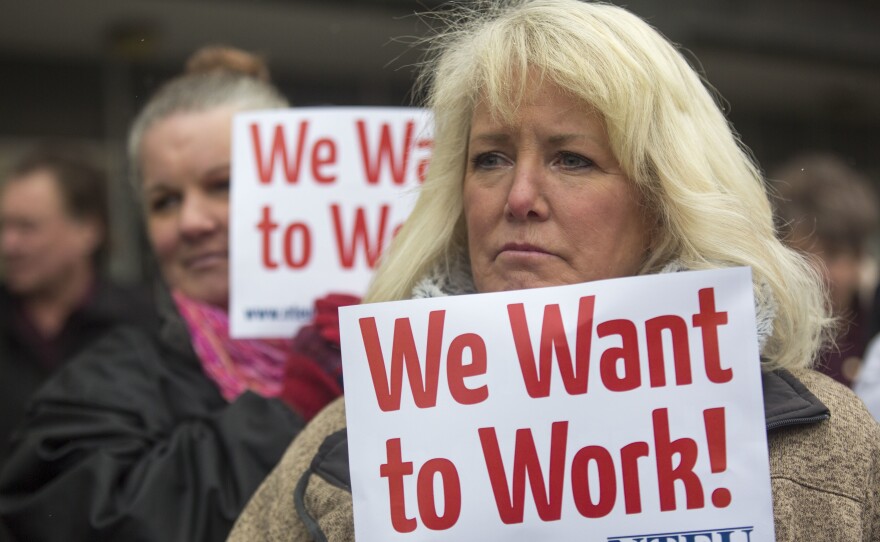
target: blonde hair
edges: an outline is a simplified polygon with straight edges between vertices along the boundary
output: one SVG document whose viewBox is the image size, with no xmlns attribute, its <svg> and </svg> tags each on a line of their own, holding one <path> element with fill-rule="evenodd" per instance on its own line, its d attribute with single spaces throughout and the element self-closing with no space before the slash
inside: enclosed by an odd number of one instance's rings
<svg viewBox="0 0 880 542">
<path fill-rule="evenodd" d="M 131 181 L 137 191 L 141 186 L 141 143 L 146 132 L 154 124 L 175 114 L 208 111 L 222 107 L 231 107 L 238 111 L 288 107 L 288 102 L 270 82 L 268 69 L 262 59 L 244 51 L 224 46 L 208 46 L 197 51 L 187 60 L 185 72 L 164 84 L 150 99 L 133 122 L 129 135 L 128 150 Z"/>
<path fill-rule="evenodd" d="M 699 76 L 667 39 L 633 14 L 615 6 L 567 0 L 530 0 L 514 2 L 481 2 L 477 9 L 461 8 L 448 18 L 448 29 L 432 39 L 422 78 L 435 122 L 435 144 L 431 165 L 414 210 L 385 256 L 365 298 L 366 302 L 407 299 L 415 283 L 435 266 L 453 266 L 468 254 L 461 199 L 471 117 L 478 100 L 488 105 L 504 118 L 514 118 L 531 72 L 573 94 L 604 117 L 611 148 L 625 173 L 639 187 L 643 202 L 658 224 L 653 233 L 651 251 L 639 274 L 654 273 L 673 260 L 688 269 L 705 269 L 738 265 L 751 266 L 759 302 L 776 306 L 776 319 L 762 354 L 765 369 L 808 367 L 829 333 L 830 320 L 822 282 L 807 261 L 778 240 L 761 174 Z"/>
</svg>

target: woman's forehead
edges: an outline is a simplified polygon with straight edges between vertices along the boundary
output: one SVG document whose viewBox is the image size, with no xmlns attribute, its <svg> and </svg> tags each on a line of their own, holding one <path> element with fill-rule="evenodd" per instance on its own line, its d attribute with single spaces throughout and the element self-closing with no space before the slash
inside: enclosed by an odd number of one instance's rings
<svg viewBox="0 0 880 542">
<path fill-rule="evenodd" d="M 507 126 L 520 126 L 526 116 L 524 112 L 537 108 L 546 107 L 555 114 L 562 110 L 569 114 L 593 123 L 600 123 L 605 128 L 604 118 L 595 106 L 583 98 L 571 92 L 552 81 L 544 80 L 526 87 L 520 92 L 491 95 L 487 92 L 481 93 L 475 101 L 471 113 L 471 127 L 479 117 L 484 122 Z"/>
</svg>

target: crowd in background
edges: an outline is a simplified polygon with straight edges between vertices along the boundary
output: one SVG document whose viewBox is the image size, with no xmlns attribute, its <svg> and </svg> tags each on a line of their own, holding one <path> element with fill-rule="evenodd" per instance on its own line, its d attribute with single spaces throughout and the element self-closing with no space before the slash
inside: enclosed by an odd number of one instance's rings
<svg viewBox="0 0 880 542">
<path fill-rule="evenodd" d="M 272 84 L 268 69 L 256 56 L 231 48 L 210 46 L 192 55 L 184 71 L 164 84 L 144 106 L 129 132 L 128 158 L 144 228 L 158 270 L 156 283 L 135 286 L 114 284 L 105 273 L 108 244 L 107 179 L 99 160 L 77 146 L 56 141 L 32 147 L 2 176 L 0 206 L 0 540 L 224 540 L 247 503 L 306 424 L 343 393 L 336 310 L 359 299 L 333 294 L 319 300 L 315 320 L 295 337 L 275 340 L 231 339 L 228 320 L 230 140 L 233 115 L 241 111 L 289 106 Z M 878 287 L 880 214 L 876 180 L 863 176 L 858 165 L 819 148 L 805 151 L 763 175 L 778 238 L 805 257 L 824 281 L 832 340 L 816 355 L 815 368 L 858 393 L 880 421 L 880 291 Z M 402 256 L 383 267 L 368 301 L 395 299 L 375 292 L 385 284 L 401 280 Z M 468 292 L 495 290 L 491 269 L 480 275 L 479 254 L 472 245 L 468 256 L 477 281 Z M 434 96 L 433 106 L 448 106 L 452 96 Z M 439 63 L 437 72 L 452 79 L 448 65 Z M 620 269 L 619 276 L 637 274 L 637 267 Z M 438 263 L 435 253 L 417 271 Z M 402 233 L 421 241 L 411 226 Z M 426 219 L 421 228 L 437 226 Z"/>
</svg>

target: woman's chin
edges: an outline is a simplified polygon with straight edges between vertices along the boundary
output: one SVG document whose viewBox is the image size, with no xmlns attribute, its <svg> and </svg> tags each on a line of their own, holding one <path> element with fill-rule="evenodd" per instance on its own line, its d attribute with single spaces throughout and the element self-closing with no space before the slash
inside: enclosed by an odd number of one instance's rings
<svg viewBox="0 0 880 542">
<path fill-rule="evenodd" d="M 530 273 L 515 273 L 498 277 L 488 277 L 482 280 L 475 278 L 475 283 L 477 291 L 483 293 L 520 290 L 562 285 L 566 283 L 558 279 L 545 277 Z"/>
<path fill-rule="evenodd" d="M 229 291 L 228 284 L 224 285 L 211 285 L 203 283 L 191 284 L 193 285 L 184 286 L 179 289 L 186 296 L 193 300 L 215 306 L 220 308 L 227 309 L 229 302 Z"/>
</svg>

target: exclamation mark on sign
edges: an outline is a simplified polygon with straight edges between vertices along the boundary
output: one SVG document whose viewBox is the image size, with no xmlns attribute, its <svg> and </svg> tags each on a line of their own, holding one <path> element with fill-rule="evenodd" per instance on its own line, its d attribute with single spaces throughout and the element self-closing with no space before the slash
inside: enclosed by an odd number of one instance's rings
<svg viewBox="0 0 880 542">
<path fill-rule="evenodd" d="M 712 474 L 726 471 L 727 466 L 725 411 L 723 407 L 704 410 L 703 415 L 707 438 L 710 465 Z M 729 489 L 721 487 L 714 490 L 711 497 L 713 505 L 717 508 L 725 508 L 730 505 L 732 497 Z"/>
</svg>

